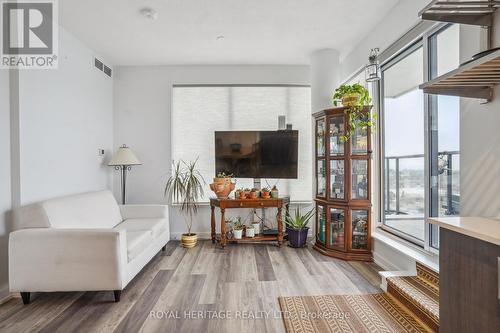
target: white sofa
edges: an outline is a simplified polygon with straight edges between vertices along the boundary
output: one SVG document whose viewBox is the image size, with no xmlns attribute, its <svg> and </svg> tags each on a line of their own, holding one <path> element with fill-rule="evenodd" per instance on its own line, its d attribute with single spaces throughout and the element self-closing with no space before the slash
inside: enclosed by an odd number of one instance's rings
<svg viewBox="0 0 500 333">
<path fill-rule="evenodd" d="M 30 292 L 113 290 L 115 297 L 115 301 L 119 301 L 121 292 L 127 285 L 155 255 L 159 250 L 164 248 L 170 237 L 167 205 L 129 205 L 119 206 L 110 191 L 100 191 L 57 198 L 22 207 L 14 212 L 14 229 L 9 238 L 9 282 L 11 292 L 20 292 L 25 304 L 30 302 Z"/>
</svg>

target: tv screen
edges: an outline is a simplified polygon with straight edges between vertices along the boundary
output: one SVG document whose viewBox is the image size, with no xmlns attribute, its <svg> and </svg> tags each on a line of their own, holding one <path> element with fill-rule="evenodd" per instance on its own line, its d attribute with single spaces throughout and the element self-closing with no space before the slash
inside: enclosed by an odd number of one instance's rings
<svg viewBox="0 0 500 333">
<path fill-rule="evenodd" d="M 216 173 L 223 172 L 230 174 L 237 178 L 265 178 L 288 179 L 296 179 L 298 175 L 298 130 L 285 130 L 281 131 L 215 131 L 215 145 Z"/>
</svg>

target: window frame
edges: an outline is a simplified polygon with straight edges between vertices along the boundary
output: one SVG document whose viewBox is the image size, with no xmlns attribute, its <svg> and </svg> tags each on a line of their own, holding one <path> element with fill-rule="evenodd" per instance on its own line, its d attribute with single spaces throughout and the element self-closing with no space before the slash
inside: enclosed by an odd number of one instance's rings
<svg viewBox="0 0 500 333">
<path fill-rule="evenodd" d="M 384 116 L 384 89 L 383 85 L 384 75 L 384 71 L 393 66 L 400 61 L 404 59 L 413 52 L 422 47 L 424 56 L 423 63 L 423 81 L 426 82 L 432 77 L 436 67 L 435 47 L 430 40 L 451 26 L 453 24 L 445 23 L 439 23 L 433 25 L 421 33 L 405 43 L 405 37 L 403 37 L 396 43 L 403 46 L 389 56 L 382 54 L 381 71 L 381 80 L 373 87 L 377 102 L 377 107 L 379 111 L 378 124 L 379 129 L 377 137 L 378 143 L 377 147 L 378 151 L 378 156 L 377 160 L 378 168 L 378 189 L 379 199 L 377 204 L 378 214 L 378 225 L 381 229 L 417 246 L 428 252 L 435 254 L 439 254 L 439 249 L 432 246 L 431 241 L 431 232 L 433 232 L 428 221 L 431 214 L 432 197 L 434 188 L 431 173 L 431 165 L 432 123 L 431 112 L 436 108 L 437 102 L 437 97 L 427 94 L 423 94 L 424 116 L 424 221 L 424 239 L 423 241 L 385 224 L 385 174 L 386 170 L 385 161 L 384 143 L 385 137 Z"/>
</svg>

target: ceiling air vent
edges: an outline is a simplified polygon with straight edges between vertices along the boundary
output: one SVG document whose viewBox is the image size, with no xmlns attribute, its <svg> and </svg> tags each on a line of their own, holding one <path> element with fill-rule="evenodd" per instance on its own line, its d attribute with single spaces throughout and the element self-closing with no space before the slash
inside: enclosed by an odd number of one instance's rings
<svg viewBox="0 0 500 333">
<path fill-rule="evenodd" d="M 96 68 L 100 71 L 104 72 L 107 76 L 112 77 L 112 69 L 104 64 L 103 62 L 96 58 L 94 58 L 94 64 Z"/>
</svg>

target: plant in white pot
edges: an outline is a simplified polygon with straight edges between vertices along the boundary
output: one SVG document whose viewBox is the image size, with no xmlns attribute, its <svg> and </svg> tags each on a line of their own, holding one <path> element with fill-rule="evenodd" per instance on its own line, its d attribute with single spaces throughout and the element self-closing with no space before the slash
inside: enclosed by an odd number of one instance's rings
<svg viewBox="0 0 500 333">
<path fill-rule="evenodd" d="M 182 234 L 181 241 L 182 245 L 186 248 L 191 248 L 197 245 L 197 234 L 191 232 L 194 217 L 198 211 L 198 204 L 199 200 L 203 195 L 203 185 L 205 182 L 200 172 L 198 171 L 197 166 L 198 158 L 194 161 L 187 162 L 181 161 L 174 165 L 173 173 L 169 178 L 165 187 L 165 196 L 167 196 L 170 203 L 180 204 L 180 211 L 184 216 L 187 229 L 187 233 Z"/>
<path fill-rule="evenodd" d="M 253 224 L 246 227 L 246 237 L 248 237 L 253 238 L 255 235 L 255 230 Z"/>
<path fill-rule="evenodd" d="M 243 222 L 241 221 L 241 217 L 237 217 L 233 223 L 232 230 L 233 228 L 233 235 L 234 239 L 242 239 L 243 232 L 244 226 Z"/>
</svg>

